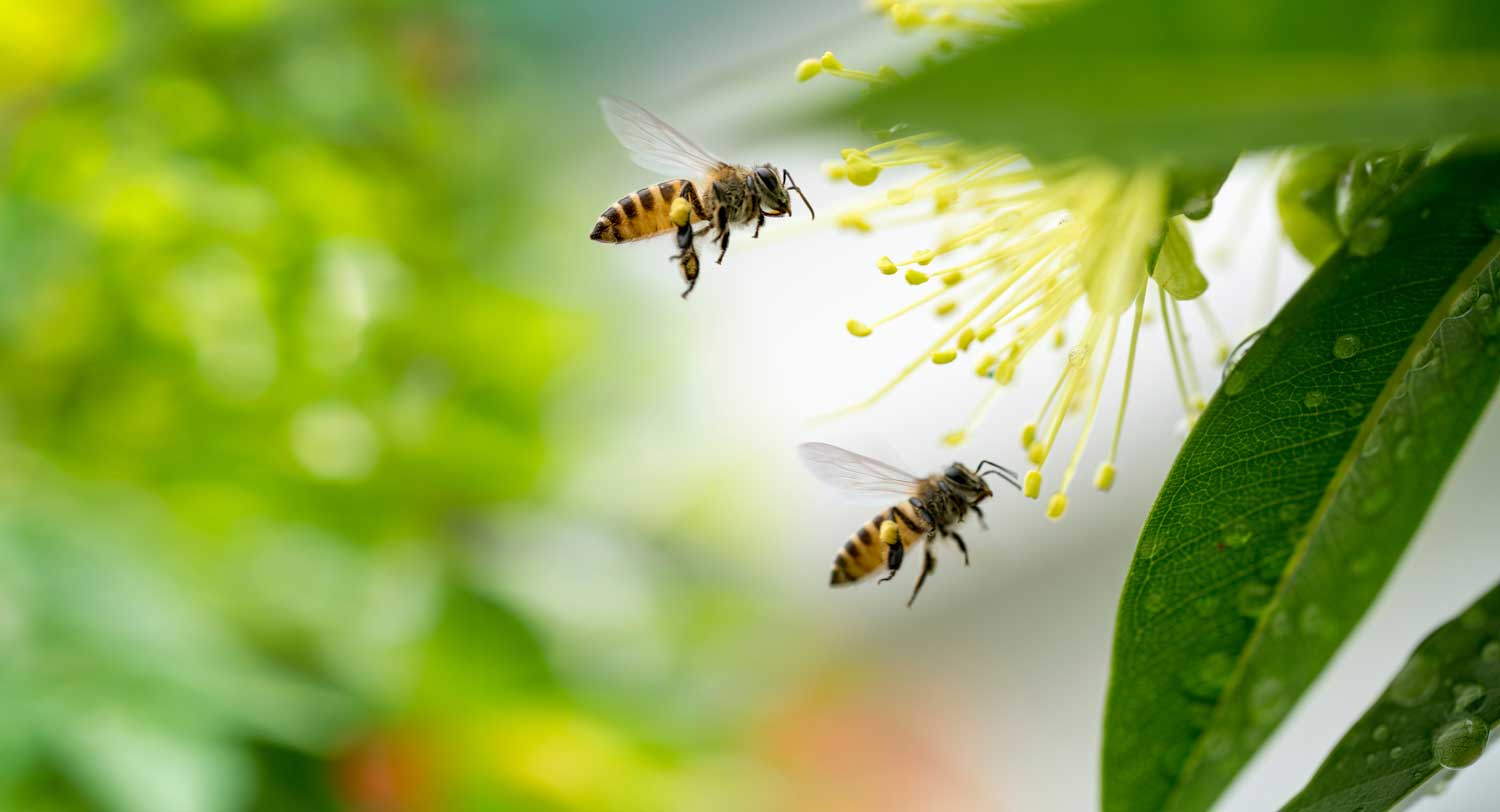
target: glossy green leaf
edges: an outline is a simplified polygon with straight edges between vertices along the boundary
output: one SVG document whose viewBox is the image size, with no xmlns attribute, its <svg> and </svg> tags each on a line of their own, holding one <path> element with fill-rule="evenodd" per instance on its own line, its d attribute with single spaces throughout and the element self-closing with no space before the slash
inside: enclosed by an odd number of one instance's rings
<svg viewBox="0 0 1500 812">
<path fill-rule="evenodd" d="M 1143 528 L 1119 609 L 1104 741 L 1103 794 L 1106 812 L 1206 810 L 1294 705 L 1374 599 L 1416 528 L 1500 376 L 1500 155 L 1462 155 L 1423 171 L 1382 203 L 1285 306 L 1230 374 L 1188 438 Z"/>
<path fill-rule="evenodd" d="M 1388 0 L 1271 0 L 1255 3 L 1205 3 L 1188 0 L 1121 0 L 1108 3 L 1080 3 L 1048 21 L 1030 19 L 1018 33 L 925 69 L 860 101 L 858 115 L 870 122 L 906 121 L 923 129 L 939 129 L 986 142 L 1012 144 L 1031 155 L 1053 159 L 1086 153 L 1126 160 L 1218 160 L 1249 149 L 1300 143 L 1412 143 L 1446 134 L 1500 132 L 1500 15 L 1485 0 L 1440 0 L 1418 4 Z"/>
<path fill-rule="evenodd" d="M 1481 758 L 1493 726 L 1500 722 L 1500 589 L 1499 585 L 1457 617 L 1441 627 L 1422 642 L 1379 699 L 1343 737 L 1303 791 L 1284 807 L 1282 812 L 1384 812 L 1418 791 L 1439 792 L 1457 772 Z"/>
</svg>

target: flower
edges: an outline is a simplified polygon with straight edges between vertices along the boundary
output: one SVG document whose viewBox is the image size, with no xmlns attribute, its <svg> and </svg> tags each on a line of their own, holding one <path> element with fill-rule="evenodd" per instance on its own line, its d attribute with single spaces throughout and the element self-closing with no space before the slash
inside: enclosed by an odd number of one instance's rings
<svg viewBox="0 0 1500 812">
<path fill-rule="evenodd" d="M 950 445 L 959 444 L 982 421 L 998 395 L 1037 346 L 1068 346 L 1067 323 L 1083 320 L 1057 380 L 1033 420 L 1021 430 L 1021 442 L 1033 467 L 1024 476 L 1023 493 L 1040 498 L 1044 467 L 1053 456 L 1065 418 L 1081 414 L 1079 436 L 1046 507 L 1049 518 L 1061 518 L 1104 397 L 1104 386 L 1124 324 L 1129 324 L 1122 386 L 1109 451 L 1093 475 L 1096 488 L 1108 491 L 1115 481 L 1117 454 L 1142 326 L 1152 305 L 1161 318 L 1184 412 L 1191 423 L 1205 406 L 1179 302 L 1198 298 L 1208 286 L 1195 260 L 1182 209 L 1203 217 L 1209 208 L 1200 192 L 1188 206 L 1169 166 L 1142 166 L 1126 169 L 1087 158 L 1059 165 L 1037 165 L 1007 148 L 974 146 L 938 133 L 895 134 L 875 145 L 842 150 L 842 160 L 825 167 L 831 177 L 868 187 L 891 171 L 920 166 L 927 171 L 912 181 L 887 186 L 885 194 L 843 214 L 840 223 L 864 232 L 886 222 L 941 221 L 949 235 L 903 259 L 881 256 L 876 269 L 924 290 L 905 307 L 873 321 L 849 320 L 849 333 L 864 339 L 894 320 L 928 305 L 948 320 L 945 329 L 889 382 L 849 411 L 873 405 L 924 364 L 952 365 L 963 354 L 975 359 L 969 368 L 992 383 L 964 427 L 944 437 Z M 910 21 L 936 7 L 976 9 L 1014 4 L 934 2 L 887 5 L 887 10 Z M 837 75 L 867 82 L 887 81 L 878 75 L 839 68 Z M 1205 319 L 1219 340 L 1221 359 L 1228 347 L 1216 320 L 1203 304 Z M 840 64 L 828 53 L 819 65 Z"/>
</svg>

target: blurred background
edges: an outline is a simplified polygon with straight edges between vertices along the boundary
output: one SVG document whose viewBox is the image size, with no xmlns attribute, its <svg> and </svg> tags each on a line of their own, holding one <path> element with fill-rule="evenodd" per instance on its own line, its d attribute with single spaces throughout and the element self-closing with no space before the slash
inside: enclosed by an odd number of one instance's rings
<svg viewBox="0 0 1500 812">
<path fill-rule="evenodd" d="M 926 473 L 954 459 L 937 439 L 962 423 L 984 385 L 960 371 L 929 367 L 877 407 L 829 424 L 809 419 L 867 396 L 905 363 L 934 325 L 921 319 L 856 343 L 842 324 L 905 304 L 904 286 L 875 272 L 874 260 L 932 240 L 920 229 L 863 235 L 833 229 L 834 215 L 861 192 L 822 179 L 817 166 L 862 136 L 801 126 L 798 113 L 855 88 L 791 80 L 796 60 L 834 47 L 849 64 L 899 63 L 918 49 L 850 2 L 735 4 L 353 0 L 0 0 L 0 754 L 0 809 L 165 812 L 260 810 L 1086 810 L 1097 806 L 1097 753 L 1114 606 L 1137 532 L 1184 431 L 1157 327 L 1149 327 L 1114 492 L 1078 490 L 1066 521 L 1047 523 L 1040 504 L 998 493 L 988 532 L 968 529 L 973 567 L 947 555 L 913 610 L 903 607 L 912 572 L 883 587 L 826 588 L 831 556 L 874 507 L 843 502 L 800 469 L 795 443 L 826 439 Z M 1223 810 L 1269 810 L 1291 795 L 1425 633 L 1488 588 L 1500 556 L 1489 535 L 1500 423 L 1485 420 L 1389 590 L 1330 670 L 1224 803 Z M 775 161 L 794 172 L 823 216 L 771 222 L 758 242 L 740 236 L 685 303 L 667 245 L 602 246 L 585 238 L 599 212 L 621 195 L 659 179 L 634 168 L 600 123 L 595 96 L 631 96 L 734 161 Z M 1264 160 L 1236 173 L 1200 234 L 1220 314 L 1235 337 L 1251 332 L 1306 273 L 1275 237 Z M 1018 428 L 1034 414 L 1066 356 L 1033 359 L 959 457 L 1021 464 Z M 1451 786 L 1441 809 L 1490 809 L 1500 770 L 1480 765 Z M 1197 336 L 1205 378 L 1219 375 L 1207 335 Z"/>
</svg>

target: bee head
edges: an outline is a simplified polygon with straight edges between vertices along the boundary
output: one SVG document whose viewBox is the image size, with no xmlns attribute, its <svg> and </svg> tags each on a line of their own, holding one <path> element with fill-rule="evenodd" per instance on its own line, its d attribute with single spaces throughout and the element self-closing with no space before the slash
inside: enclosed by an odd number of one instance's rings
<svg viewBox="0 0 1500 812">
<path fill-rule="evenodd" d="M 972 470 L 960 464 L 956 464 L 948 469 L 959 468 L 966 474 L 981 482 L 983 477 L 987 475 L 995 475 L 1007 483 L 1020 490 L 1022 486 L 1018 474 L 1012 470 L 988 460 L 983 460 Z M 986 482 L 983 493 L 987 496 L 993 495 Z"/>
<path fill-rule="evenodd" d="M 811 215 L 815 220 L 815 214 L 805 196 L 787 171 L 781 169 L 778 177 L 778 169 L 767 163 L 755 168 L 753 172 L 753 181 L 761 198 L 762 204 L 766 214 L 772 216 L 786 216 L 791 214 L 790 192 L 795 191 L 807 206 Z"/>
<path fill-rule="evenodd" d="M 966 465 L 956 462 L 947 467 L 944 473 L 944 477 L 952 488 L 958 491 L 969 502 L 976 503 L 993 495 L 992 491 L 984 480 Z"/>
</svg>

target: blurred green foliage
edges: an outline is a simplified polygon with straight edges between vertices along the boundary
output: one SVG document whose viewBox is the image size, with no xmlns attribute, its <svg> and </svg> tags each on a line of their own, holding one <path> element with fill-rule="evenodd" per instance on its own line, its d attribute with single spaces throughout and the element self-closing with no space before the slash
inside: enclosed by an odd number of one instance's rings
<svg viewBox="0 0 1500 812">
<path fill-rule="evenodd" d="M 554 454 L 544 427 L 560 396 L 550 382 L 584 356 L 597 317 L 535 296 L 543 269 L 526 268 L 527 243 L 564 185 L 546 174 L 570 138 L 535 121 L 543 93 L 497 14 L 483 2 L 180 0 L 165 3 L 64 0 L 0 4 L 0 376 L 0 809 L 160 812 L 254 809 L 669 809 L 716 797 L 754 798 L 726 776 L 744 773 L 719 720 L 679 709 L 673 725 L 638 709 L 667 687 L 649 678 L 592 694 L 562 679 L 556 652 L 584 646 L 574 632 L 466 570 L 519 548 L 493 544 L 501 505 L 524 504 L 541 516 L 559 496 L 542 474 Z M 698 590 L 679 572 L 665 598 L 681 621 L 652 616 L 670 658 L 735 626 L 744 608 L 734 589 Z M 740 654 L 709 649 L 702 663 L 722 674 Z M 610 679 L 619 663 L 595 652 L 594 679 Z"/>
</svg>

